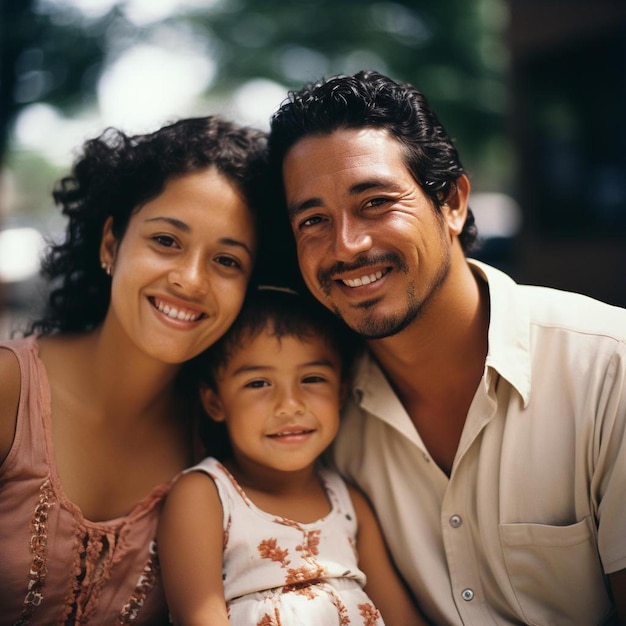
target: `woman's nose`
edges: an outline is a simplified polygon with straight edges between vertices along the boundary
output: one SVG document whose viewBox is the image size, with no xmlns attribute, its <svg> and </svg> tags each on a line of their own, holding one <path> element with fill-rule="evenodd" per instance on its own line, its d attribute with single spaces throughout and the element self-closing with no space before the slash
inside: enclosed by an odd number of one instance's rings
<svg viewBox="0 0 626 626">
<path fill-rule="evenodd" d="M 185 293 L 194 294 L 205 293 L 209 286 L 208 274 L 206 265 L 203 259 L 192 257 L 186 257 L 185 259 L 181 259 L 180 263 L 170 271 L 168 278 L 171 284 L 176 286 Z"/>
</svg>

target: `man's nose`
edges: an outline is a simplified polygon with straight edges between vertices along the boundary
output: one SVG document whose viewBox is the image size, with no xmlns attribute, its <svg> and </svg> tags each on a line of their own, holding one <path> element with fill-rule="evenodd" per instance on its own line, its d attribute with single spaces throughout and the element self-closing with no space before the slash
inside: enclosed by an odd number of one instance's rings
<svg viewBox="0 0 626 626">
<path fill-rule="evenodd" d="M 336 226 L 334 234 L 334 251 L 337 260 L 348 261 L 372 248 L 371 226 L 364 221 L 352 216 L 344 215 L 336 221 Z"/>
</svg>

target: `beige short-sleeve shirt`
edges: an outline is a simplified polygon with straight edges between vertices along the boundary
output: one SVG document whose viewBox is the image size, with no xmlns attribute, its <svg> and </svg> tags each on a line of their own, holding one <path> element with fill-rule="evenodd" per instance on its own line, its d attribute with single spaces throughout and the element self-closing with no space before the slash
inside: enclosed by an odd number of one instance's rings
<svg viewBox="0 0 626 626">
<path fill-rule="evenodd" d="M 469 411 L 450 478 L 432 461 L 410 419 L 376 363 L 367 355 L 361 361 L 334 450 L 335 461 L 345 476 L 357 482 L 373 501 L 395 560 L 425 612 L 439 625 L 564 624 L 586 626 L 611 623 L 612 608 L 605 575 L 626 568 L 626 311 L 574 294 L 515 284 L 506 274 L 471 260 L 472 270 L 488 281 L 491 301 L 489 348 L 483 377 Z"/>
</svg>

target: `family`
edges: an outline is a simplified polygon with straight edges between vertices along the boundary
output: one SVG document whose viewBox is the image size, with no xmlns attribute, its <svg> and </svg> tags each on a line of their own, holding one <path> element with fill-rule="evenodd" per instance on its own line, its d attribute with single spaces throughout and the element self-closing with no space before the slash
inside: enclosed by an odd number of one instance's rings
<svg viewBox="0 0 626 626">
<path fill-rule="evenodd" d="M 518 284 L 503 272 L 471 258 L 479 235 L 470 206 L 470 182 L 452 140 L 419 90 L 370 70 L 319 81 L 292 92 L 272 117 L 269 134 L 215 116 L 183 119 L 150 134 L 133 136 L 111 129 L 85 143 L 69 175 L 59 181 L 53 195 L 68 221 L 64 240 L 52 244 L 42 266 L 51 290 L 46 310 L 22 338 L 0 342 L 0 624 L 347 626 L 626 625 L 626 311 L 578 294 Z"/>
</svg>

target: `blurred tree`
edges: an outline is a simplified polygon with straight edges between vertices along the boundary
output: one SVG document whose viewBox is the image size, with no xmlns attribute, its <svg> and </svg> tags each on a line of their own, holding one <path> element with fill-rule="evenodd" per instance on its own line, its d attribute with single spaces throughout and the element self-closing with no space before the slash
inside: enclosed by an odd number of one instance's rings
<svg viewBox="0 0 626 626">
<path fill-rule="evenodd" d="M 31 11 L 32 0 L 4 0 L 0 5 L 0 165 L 6 147 L 9 123 L 13 116 L 15 108 L 14 91 L 17 75 L 16 69 L 17 65 L 17 60 L 24 44 L 24 37 L 20 31 Z"/>
<path fill-rule="evenodd" d="M 364 68 L 380 70 L 398 80 L 411 82 L 426 94 L 446 127 L 457 139 L 462 153 L 485 185 L 498 188 L 507 183 L 508 151 L 504 145 L 506 102 L 505 79 L 508 61 L 504 39 L 507 15 L 504 0 L 400 0 L 392 2 L 350 0 L 267 0 L 261 3 L 250 0 L 217 3 L 212 10 L 189 14 L 186 18 L 202 26 L 210 35 L 218 61 L 218 75 L 215 88 L 231 89 L 244 78 L 266 77 L 297 89 L 305 82 L 339 73 L 350 73 Z"/>
<path fill-rule="evenodd" d="M 507 61 L 502 35 L 506 20 L 504 0 L 398 0 L 391 2 L 368 0 L 223 0 L 176 12 L 157 22 L 139 25 L 127 18 L 127 2 L 119 2 L 101 16 L 86 16 L 70 3 L 51 0 L 2 0 L 1 77 L 0 139 L 6 139 L 6 132 L 22 106 L 40 101 L 59 107 L 66 113 L 95 100 L 97 82 L 108 62 L 125 47 L 151 40 L 159 28 L 183 26 L 205 38 L 218 71 L 210 91 L 226 94 L 250 78 L 267 78 L 292 88 L 321 77 L 367 68 L 380 70 L 399 80 L 411 82 L 426 93 L 449 131 L 455 136 L 479 186 L 502 188 L 506 183 L 508 162 L 504 136 L 506 103 L 505 80 Z M 0 142 L 0 154 L 6 145 Z"/>
<path fill-rule="evenodd" d="M 36 0 L 3 0 L 0 4 L 0 164 L 6 150 L 8 137 L 12 122 L 23 106 L 37 102 L 45 102 L 70 112 L 90 99 L 95 99 L 95 88 L 101 64 L 106 52 L 105 25 L 111 20 L 110 16 L 93 23 L 83 19 L 78 9 L 66 8 L 58 13 L 45 11 Z"/>
</svg>

